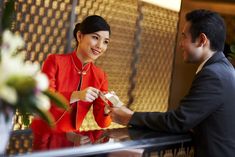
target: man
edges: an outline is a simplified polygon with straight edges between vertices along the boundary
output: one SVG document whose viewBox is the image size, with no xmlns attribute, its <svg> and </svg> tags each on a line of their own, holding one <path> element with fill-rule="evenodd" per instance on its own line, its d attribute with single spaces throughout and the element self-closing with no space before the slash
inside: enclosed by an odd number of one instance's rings
<svg viewBox="0 0 235 157">
<path fill-rule="evenodd" d="M 133 112 L 125 107 L 117 108 L 110 108 L 111 112 L 110 114 L 113 121 L 123 125 L 128 125 L 140 127 L 147 127 L 159 131 L 177 133 L 186 132 L 190 130 L 194 133 L 195 145 L 195 155 L 198 157 L 233 157 L 235 154 L 235 73 L 233 67 L 223 54 L 224 45 L 226 33 L 224 21 L 217 13 L 206 10 L 194 10 L 186 15 L 186 23 L 182 32 L 182 37 L 181 46 L 183 50 L 183 57 L 185 62 L 192 63 L 199 63 L 200 65 L 196 73 L 190 89 L 188 93 L 181 101 L 178 108 L 175 110 L 163 113 L 157 112 Z"/>
</svg>

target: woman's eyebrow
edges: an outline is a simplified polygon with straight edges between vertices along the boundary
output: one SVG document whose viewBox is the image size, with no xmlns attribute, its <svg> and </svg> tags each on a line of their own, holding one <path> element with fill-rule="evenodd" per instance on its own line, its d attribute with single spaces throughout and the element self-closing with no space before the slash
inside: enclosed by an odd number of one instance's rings
<svg viewBox="0 0 235 157">
<path fill-rule="evenodd" d="M 94 34 L 100 37 L 100 35 L 99 34 L 94 32 Z M 109 38 L 105 38 L 105 40 L 109 40 Z"/>
<path fill-rule="evenodd" d="M 100 35 L 99 34 L 94 32 L 93 34 L 94 34 L 100 37 Z"/>
</svg>

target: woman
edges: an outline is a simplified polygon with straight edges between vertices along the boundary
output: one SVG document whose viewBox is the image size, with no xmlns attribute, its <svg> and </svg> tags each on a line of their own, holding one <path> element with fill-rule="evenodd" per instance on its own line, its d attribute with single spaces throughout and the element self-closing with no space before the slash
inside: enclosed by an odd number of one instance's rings
<svg viewBox="0 0 235 157">
<path fill-rule="evenodd" d="M 53 54 L 48 56 L 43 65 L 42 70 L 48 77 L 50 82 L 50 89 L 60 93 L 70 102 L 71 111 L 63 111 L 52 104 L 50 111 L 54 117 L 56 124 L 56 130 L 68 132 L 69 131 L 79 130 L 83 120 L 84 119 L 92 104 L 93 104 L 93 112 L 95 120 L 101 128 L 107 127 L 110 125 L 111 121 L 110 117 L 104 113 L 105 106 L 103 102 L 99 97 L 99 92 L 107 92 L 108 88 L 108 83 L 106 75 L 101 69 L 96 66 L 92 63 L 105 52 L 108 46 L 110 33 L 111 33 L 110 28 L 106 21 L 102 17 L 95 15 L 89 16 L 80 23 L 76 24 L 75 28 L 73 33 L 77 43 L 77 47 L 72 53 L 62 54 Z M 33 119 L 32 128 L 35 132 L 43 122 L 37 119 Z M 44 128 L 40 128 L 41 131 Z"/>
</svg>

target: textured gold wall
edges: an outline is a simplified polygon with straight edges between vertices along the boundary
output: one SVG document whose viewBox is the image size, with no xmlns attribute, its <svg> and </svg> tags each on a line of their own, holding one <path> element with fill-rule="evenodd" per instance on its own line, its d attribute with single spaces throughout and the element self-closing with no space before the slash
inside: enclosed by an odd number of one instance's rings
<svg viewBox="0 0 235 157">
<path fill-rule="evenodd" d="M 140 56 L 140 60 L 137 69 L 137 77 L 136 82 L 137 86 L 134 92 L 136 96 L 135 100 L 132 107 L 134 110 L 143 111 L 166 111 L 168 106 L 168 100 L 170 87 L 171 77 L 173 62 L 175 42 L 175 37 L 177 29 L 178 14 L 174 12 L 148 4 L 144 4 L 143 9 L 143 13 L 144 17 L 142 25 L 141 45 Z"/>
<path fill-rule="evenodd" d="M 107 51 L 102 57 L 97 60 L 96 64 L 107 72 L 109 80 L 109 89 L 115 91 L 122 101 L 126 104 L 128 100 L 127 92 L 130 87 L 129 83 L 129 79 L 131 72 L 130 64 L 132 60 L 132 54 L 134 43 L 134 34 L 136 30 L 135 26 L 137 15 L 137 0 L 79 0 L 73 12 L 73 0 L 60 0 L 56 1 L 50 0 L 17 0 L 16 8 L 17 12 L 15 26 L 15 30 L 23 36 L 26 43 L 26 57 L 28 60 L 35 61 L 42 63 L 48 54 L 53 53 L 67 53 L 68 50 L 72 50 L 71 46 L 75 44 L 71 36 L 72 28 L 70 26 L 74 26 L 74 22 L 78 22 L 88 15 L 96 14 L 102 16 L 110 23 L 112 32 L 110 45 Z M 149 4 L 143 2 L 143 20 L 141 26 L 142 30 L 141 39 L 140 58 L 137 67 L 136 87 L 133 93 L 135 95 L 134 104 L 130 107 L 136 111 L 166 111 L 168 106 L 169 90 L 170 86 L 175 43 L 175 38 L 177 30 L 178 17 L 178 13 Z M 89 113 L 83 123 L 81 130 L 96 129 L 97 125 L 92 121 L 93 117 L 91 113 Z M 71 15 L 74 15 L 75 21 L 72 20 Z M 112 125 L 112 127 L 121 127 L 117 125 Z"/>
</svg>

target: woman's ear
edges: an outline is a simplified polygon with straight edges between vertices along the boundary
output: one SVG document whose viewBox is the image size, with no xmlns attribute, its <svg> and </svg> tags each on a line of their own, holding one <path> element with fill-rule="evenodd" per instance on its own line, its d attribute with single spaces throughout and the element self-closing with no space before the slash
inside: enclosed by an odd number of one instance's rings
<svg viewBox="0 0 235 157">
<path fill-rule="evenodd" d="M 79 30 L 76 35 L 77 35 L 77 39 L 79 43 L 80 42 L 82 38 L 82 34 Z"/>
</svg>

